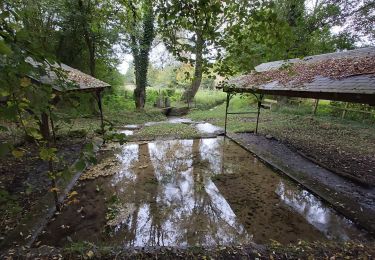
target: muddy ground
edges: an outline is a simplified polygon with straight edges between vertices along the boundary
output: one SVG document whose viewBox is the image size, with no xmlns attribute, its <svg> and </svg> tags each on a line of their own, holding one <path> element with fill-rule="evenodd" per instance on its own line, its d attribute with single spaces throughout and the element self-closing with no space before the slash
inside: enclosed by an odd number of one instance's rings
<svg viewBox="0 0 375 260">
<path fill-rule="evenodd" d="M 375 244 L 345 243 L 334 243 L 336 242 L 327 243 L 316 242 L 312 243 L 300 242 L 294 245 L 282 246 L 274 244 L 267 247 L 255 245 L 227 246 L 211 248 L 194 247 L 186 248 L 157 247 L 153 248 L 138 248 L 134 249 L 112 248 L 102 248 L 98 247 L 93 244 L 87 244 L 82 247 L 59 249 L 45 246 L 37 249 L 26 249 L 19 251 L 13 251 L 2 256 L 11 259 L 18 258 L 37 259 L 118 259 L 186 259 L 373 259 L 375 252 Z"/>
<path fill-rule="evenodd" d="M 375 155 L 359 156 L 357 153 L 346 150 L 341 150 L 338 147 L 332 146 L 328 143 L 317 143 L 309 142 L 309 140 L 301 140 L 297 141 L 292 139 L 287 139 L 283 141 L 291 148 L 295 149 L 308 158 L 327 169 L 349 179 L 361 184 L 375 186 Z"/>
<path fill-rule="evenodd" d="M 268 120 L 267 116 L 272 116 L 272 122 L 264 124 L 261 128 L 261 134 L 265 136 L 270 135 L 282 142 L 291 148 L 299 152 L 304 156 L 323 167 L 337 174 L 350 179 L 360 184 L 375 186 L 375 145 L 373 131 L 373 127 L 357 127 L 354 123 L 351 125 L 338 122 L 330 122 L 325 119 L 318 119 L 311 117 L 301 117 L 291 118 L 282 122 L 278 122 L 278 118 L 274 115 L 266 115 L 264 120 Z M 271 126 L 275 123 L 275 127 Z"/>
<path fill-rule="evenodd" d="M 0 238 L 5 240 L 5 236 L 18 225 L 22 218 L 27 217 L 32 208 L 38 204 L 40 199 L 51 189 L 51 181 L 48 176 L 48 164 L 39 158 L 38 148 L 34 143 L 26 142 L 20 147 L 26 152 L 21 158 L 16 158 L 10 155 L 0 161 L 0 192 L 1 190 L 0 198 L 1 202 L 0 211 Z M 66 166 L 70 166 L 79 156 L 80 152 L 86 141 L 86 136 L 65 136 L 58 139 L 56 145 L 58 152 L 58 156 L 62 158 L 61 162 L 56 166 L 57 170 L 61 170 Z"/>
</svg>

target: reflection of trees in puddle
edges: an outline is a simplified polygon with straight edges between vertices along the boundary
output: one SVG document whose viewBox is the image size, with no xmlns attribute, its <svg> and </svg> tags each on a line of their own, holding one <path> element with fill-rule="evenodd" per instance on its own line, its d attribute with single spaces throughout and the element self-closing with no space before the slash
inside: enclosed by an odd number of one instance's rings
<svg viewBox="0 0 375 260">
<path fill-rule="evenodd" d="M 120 184 L 119 180 L 125 177 L 127 182 L 121 181 L 121 185 L 126 185 L 124 194 L 119 195 L 124 203 L 133 203 L 135 209 L 129 217 L 128 224 L 125 228 L 125 245 L 139 246 L 146 245 L 193 245 L 197 244 L 206 245 L 225 244 L 246 242 L 250 239 L 242 225 L 237 222 L 235 215 L 226 201 L 210 178 L 214 174 L 219 174 L 221 165 L 221 155 L 219 151 L 220 144 L 218 139 L 207 139 L 197 140 L 184 140 L 162 141 L 140 145 L 137 154 L 135 147 L 124 149 L 122 156 L 128 156 L 129 163 L 124 164 L 124 172 L 137 172 L 136 178 L 129 178 L 130 174 L 121 174 L 113 180 L 113 184 Z M 139 155 L 136 160 L 134 155 Z"/>
<path fill-rule="evenodd" d="M 192 162 L 193 158 L 191 147 L 192 147 L 193 140 L 180 140 L 178 141 L 162 141 L 151 143 L 149 143 L 149 147 L 151 155 L 150 160 L 154 166 L 155 170 L 155 174 L 157 178 L 160 183 L 166 183 L 170 182 L 173 183 L 179 178 L 184 177 L 184 172 L 189 171 L 192 166 Z"/>
<path fill-rule="evenodd" d="M 284 183 L 280 181 L 275 192 L 279 195 L 280 199 L 294 210 L 300 214 L 311 224 L 326 235 L 329 239 L 349 240 L 351 231 L 357 233 L 350 221 L 336 214 L 333 209 L 326 206 L 312 194 L 305 190 L 293 189 L 287 189 Z M 347 227 L 344 230 L 343 227 Z"/>
<path fill-rule="evenodd" d="M 249 185 L 241 186 L 247 194 L 246 200 L 251 214 L 245 221 L 252 219 L 250 227 L 256 229 L 251 232 L 259 236 L 259 230 L 268 235 L 272 233 L 272 222 L 276 217 L 280 220 L 275 226 L 282 237 L 284 232 L 289 231 L 293 234 L 300 235 L 305 229 L 316 232 L 320 231 L 330 238 L 346 239 L 352 236 L 352 231 L 358 233 L 347 220 L 335 214 L 333 210 L 325 206 L 315 197 L 309 193 L 287 184 L 269 170 L 265 171 L 265 166 L 254 159 L 248 153 L 232 143 L 217 139 L 209 139 L 158 141 L 146 144 L 134 144 L 126 145 L 118 156 L 122 163 L 123 168 L 117 176 L 113 176 L 111 185 L 115 190 L 122 205 L 132 205 L 131 210 L 121 212 L 130 212 L 116 229 L 115 237 L 123 242 L 125 246 L 140 246 L 171 245 L 175 246 L 196 245 L 236 244 L 249 242 L 252 238 L 247 232 L 236 216 L 231 207 L 211 179 L 215 175 L 224 173 L 227 177 L 232 174 L 246 174 Z M 279 198 L 286 204 L 299 214 L 287 220 L 293 223 L 284 223 L 283 217 L 286 213 L 277 207 Z M 303 218 L 308 221 L 299 223 Z M 235 199 L 241 201 L 243 197 L 239 197 Z M 270 202 L 274 206 L 267 206 Z M 269 194 L 274 194 L 272 199 Z M 243 216 L 239 215 L 243 221 Z M 274 192 L 276 187 L 276 196 Z M 240 194 L 235 196 L 244 196 Z"/>
</svg>

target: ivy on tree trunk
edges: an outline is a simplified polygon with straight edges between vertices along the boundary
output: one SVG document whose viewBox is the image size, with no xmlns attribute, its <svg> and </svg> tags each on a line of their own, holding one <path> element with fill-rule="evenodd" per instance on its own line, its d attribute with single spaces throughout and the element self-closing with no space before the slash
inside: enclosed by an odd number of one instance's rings
<svg viewBox="0 0 375 260">
<path fill-rule="evenodd" d="M 135 32 L 131 33 L 131 40 L 132 46 L 131 48 L 134 60 L 135 75 L 136 87 L 134 91 L 135 104 L 137 109 L 143 109 L 145 104 L 146 96 L 147 77 L 149 61 L 149 54 L 151 49 L 151 45 L 153 41 L 155 35 L 154 30 L 154 15 L 153 8 L 151 0 L 147 0 L 145 3 L 145 8 L 140 35 L 140 39 L 137 39 Z M 133 28 L 136 29 L 137 17 L 135 7 L 131 5 L 133 16 Z"/>
</svg>

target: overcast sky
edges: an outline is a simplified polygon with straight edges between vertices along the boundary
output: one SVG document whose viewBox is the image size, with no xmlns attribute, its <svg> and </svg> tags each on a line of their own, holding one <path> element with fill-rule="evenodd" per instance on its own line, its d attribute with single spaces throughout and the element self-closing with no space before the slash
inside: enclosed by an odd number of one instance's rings
<svg viewBox="0 0 375 260">
<path fill-rule="evenodd" d="M 160 42 L 159 42 L 153 46 L 150 55 L 150 63 L 159 68 L 163 68 L 168 65 L 170 65 L 174 63 L 176 63 L 176 61 L 173 57 L 166 49 L 164 44 Z M 122 62 L 118 67 L 120 73 L 124 74 L 128 71 L 129 66 L 133 60 L 133 58 L 131 54 L 123 54 L 125 55 L 121 55 Z"/>
</svg>

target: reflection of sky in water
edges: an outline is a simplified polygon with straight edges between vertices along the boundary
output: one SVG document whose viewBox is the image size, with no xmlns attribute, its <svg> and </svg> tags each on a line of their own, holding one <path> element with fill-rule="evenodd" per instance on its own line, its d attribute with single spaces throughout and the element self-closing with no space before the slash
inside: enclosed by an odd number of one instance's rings
<svg viewBox="0 0 375 260">
<path fill-rule="evenodd" d="M 123 127 L 129 130 L 134 130 L 139 128 L 139 126 L 137 125 L 126 125 Z"/>
<path fill-rule="evenodd" d="M 238 222 L 232 209 L 210 178 L 212 174 L 219 174 L 220 167 L 219 140 L 215 139 L 197 140 L 159 141 L 147 144 L 150 158 L 157 181 L 157 191 L 155 199 L 156 205 L 145 202 L 140 204 L 136 214 L 136 222 L 132 218 L 128 223 L 127 230 L 134 238 L 124 244 L 133 246 L 156 245 L 177 245 L 184 246 L 196 243 L 206 245 L 211 245 L 249 242 L 250 238 L 242 225 Z M 138 158 L 138 151 L 132 146 L 124 149 L 121 155 L 123 161 L 130 161 L 124 164 L 124 168 L 117 179 L 125 178 L 136 182 L 137 178 L 131 178 L 132 174 L 130 167 Z M 207 159 L 209 169 L 203 172 L 194 171 L 194 161 L 200 162 Z M 124 160 L 126 155 L 130 156 Z"/>
<path fill-rule="evenodd" d="M 281 180 L 276 190 L 276 192 L 279 196 L 281 200 L 300 214 L 311 224 L 326 235 L 328 238 L 333 239 L 348 240 L 349 237 L 345 229 L 339 227 L 346 226 L 350 227 L 350 221 L 336 214 L 333 209 L 327 207 L 316 197 L 312 194 L 305 190 L 292 189 L 287 190 L 284 183 Z"/>
<path fill-rule="evenodd" d="M 252 237 L 238 220 L 230 205 L 220 193 L 211 177 L 222 173 L 223 163 L 223 138 L 210 138 L 208 139 L 156 141 L 140 146 L 136 144 L 123 145 L 121 152 L 117 156 L 121 163 L 121 171 L 112 178 L 111 186 L 117 186 L 118 197 L 125 203 L 133 203 L 135 210 L 130 214 L 127 225 L 123 225 L 119 232 L 125 231 L 124 244 L 134 246 L 149 246 L 162 245 L 167 246 L 208 245 L 249 243 Z M 346 239 L 350 237 L 350 225 L 349 221 L 339 216 L 331 209 L 326 207 L 314 196 L 307 192 L 285 183 L 281 180 L 277 187 L 276 192 L 282 201 L 305 218 L 312 225 L 330 238 Z M 130 193 L 134 195 L 135 201 L 126 201 Z M 231 166 L 225 171 L 234 170 L 234 174 L 237 168 Z M 148 171 L 141 172 L 145 163 Z M 139 191 L 139 187 L 144 188 L 143 193 Z M 155 174 L 150 176 L 150 171 Z M 255 159 L 254 164 L 258 164 Z"/>
<path fill-rule="evenodd" d="M 136 174 L 132 168 L 133 164 L 138 160 L 138 151 L 139 149 L 138 144 L 129 144 L 123 146 L 121 152 L 116 155 L 117 159 L 121 162 L 121 169 L 119 173 L 115 175 L 113 179 L 112 180 L 112 185 L 116 184 L 120 181 L 124 179 L 135 180 L 136 178 Z"/>
<path fill-rule="evenodd" d="M 130 136 L 134 134 L 134 130 L 121 130 L 118 132 L 125 134 L 126 136 Z"/>
<path fill-rule="evenodd" d="M 168 117 L 168 122 L 171 123 L 182 123 L 191 124 L 195 122 L 190 119 L 186 118 L 170 117 L 169 119 Z"/>
<path fill-rule="evenodd" d="M 207 133 L 212 134 L 217 132 L 222 131 L 222 128 L 216 126 L 209 123 L 199 123 L 195 126 L 199 132 L 203 133 Z"/>
<path fill-rule="evenodd" d="M 210 138 L 206 139 L 201 139 L 200 144 L 199 150 L 202 161 L 207 160 L 209 163 L 209 167 L 206 169 L 214 174 L 218 174 L 221 173 L 222 159 L 221 148 L 221 144 L 222 144 L 219 139 L 215 138 Z"/>
</svg>

